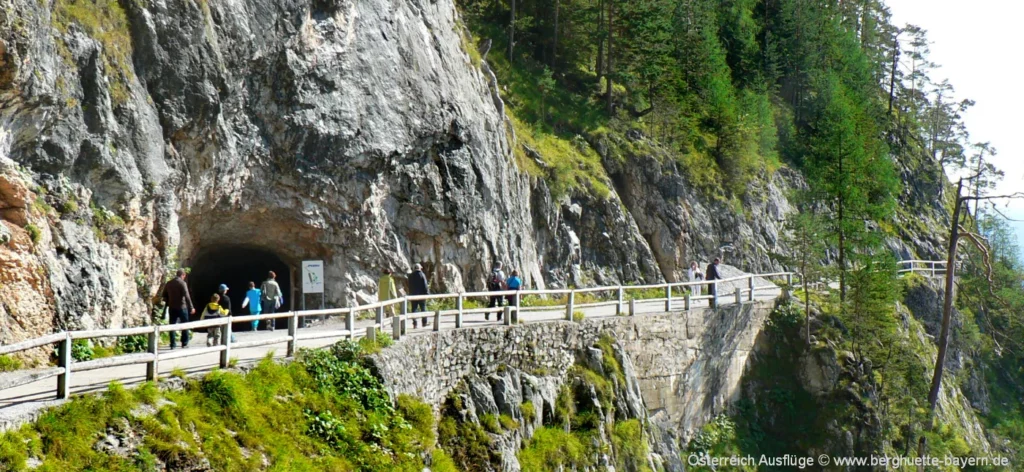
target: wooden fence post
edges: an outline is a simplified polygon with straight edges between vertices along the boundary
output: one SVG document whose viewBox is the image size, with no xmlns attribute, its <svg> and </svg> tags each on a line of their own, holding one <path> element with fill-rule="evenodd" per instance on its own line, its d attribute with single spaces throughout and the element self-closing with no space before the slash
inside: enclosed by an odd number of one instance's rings
<svg viewBox="0 0 1024 472">
<path fill-rule="evenodd" d="M 630 299 L 629 302 L 629 316 L 635 316 L 636 312 L 636 299 Z"/>
<path fill-rule="evenodd" d="M 382 329 L 383 329 L 384 310 L 384 306 L 378 306 L 376 309 L 376 325 Z"/>
<path fill-rule="evenodd" d="M 221 345 L 225 347 L 220 353 L 220 368 L 227 368 L 230 361 L 230 352 L 232 329 L 232 324 L 228 318 L 226 323 L 219 328 L 221 332 Z"/>
<path fill-rule="evenodd" d="M 735 294 L 735 301 L 737 305 L 741 304 L 742 302 L 742 288 L 740 287 L 736 287 Z"/>
<path fill-rule="evenodd" d="M 288 338 L 286 352 L 286 357 L 292 357 L 295 355 L 297 343 L 296 337 L 298 322 L 298 312 L 293 311 L 288 319 Z"/>
<path fill-rule="evenodd" d="M 506 326 L 510 326 L 513 324 L 511 316 L 512 311 L 512 307 L 506 305 L 503 309 L 504 313 L 503 314 L 503 324 Z"/>
<path fill-rule="evenodd" d="M 437 332 L 438 331 L 440 330 L 441 314 L 441 310 L 436 310 L 434 314 L 434 320 L 433 331 Z"/>
<path fill-rule="evenodd" d="M 571 290 L 568 294 L 567 300 L 566 311 L 566 320 L 571 321 L 573 320 L 574 303 L 575 295 L 575 290 Z"/>
<path fill-rule="evenodd" d="M 400 341 L 402 334 L 402 328 L 401 324 L 403 316 L 396 316 L 392 318 L 392 336 L 395 341 Z"/>
<path fill-rule="evenodd" d="M 620 285 L 617 290 L 617 296 L 616 315 L 621 315 L 624 307 L 623 308 L 624 292 L 624 288 Z"/>
<path fill-rule="evenodd" d="M 672 287 L 670 284 L 665 286 L 665 292 L 666 300 L 665 305 L 665 311 L 670 312 L 672 308 Z"/>
<path fill-rule="evenodd" d="M 717 308 L 719 304 L 719 285 L 718 280 L 714 280 L 712 285 L 712 289 L 713 293 L 710 302 L 711 308 Z"/>
<path fill-rule="evenodd" d="M 159 325 L 153 325 L 153 331 L 148 334 L 147 351 L 153 355 L 153 359 L 146 364 L 146 377 L 147 381 L 156 381 L 158 376 L 159 370 L 158 360 L 160 335 L 159 334 Z"/>
<path fill-rule="evenodd" d="M 73 360 L 71 355 L 72 349 L 72 340 L 69 333 L 65 333 L 65 338 L 60 343 L 58 349 L 58 367 L 64 368 L 64 372 L 58 375 L 57 380 L 57 388 L 56 395 L 58 399 L 67 399 L 70 395 L 71 373 Z"/>
<path fill-rule="evenodd" d="M 755 291 L 754 276 L 750 275 L 748 278 L 749 297 L 749 301 L 754 301 L 755 299 Z"/>
<path fill-rule="evenodd" d="M 692 293 L 688 293 L 685 297 L 684 302 L 684 307 L 685 311 L 690 311 L 691 309 L 692 303 L 691 296 L 692 298 Z"/>
<path fill-rule="evenodd" d="M 349 340 L 355 340 L 355 313 L 350 309 L 346 314 L 346 318 L 345 325 L 346 323 L 346 328 L 349 332 Z"/>
<path fill-rule="evenodd" d="M 456 324 L 455 322 L 456 328 L 460 328 L 463 326 L 464 306 L 464 296 L 460 293 L 457 298 L 457 303 Z"/>
</svg>

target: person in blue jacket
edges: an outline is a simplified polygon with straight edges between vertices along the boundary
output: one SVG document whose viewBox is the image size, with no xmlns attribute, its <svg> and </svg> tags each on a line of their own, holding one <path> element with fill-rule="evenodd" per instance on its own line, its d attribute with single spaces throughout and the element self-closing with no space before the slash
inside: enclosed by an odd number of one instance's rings
<svg viewBox="0 0 1024 472">
<path fill-rule="evenodd" d="M 506 281 L 506 286 L 508 290 L 515 290 L 517 291 L 521 289 L 522 283 L 518 270 L 513 270 L 511 274 Z M 516 303 L 516 295 L 507 295 L 508 306 L 514 306 L 519 307 Z"/>
<path fill-rule="evenodd" d="M 248 307 L 250 315 L 261 315 L 261 303 L 262 291 L 256 288 L 254 282 L 250 281 L 248 284 L 248 288 L 245 297 L 241 306 L 243 309 Z M 256 331 L 258 327 L 259 319 L 251 321 L 251 326 L 253 331 Z"/>
</svg>

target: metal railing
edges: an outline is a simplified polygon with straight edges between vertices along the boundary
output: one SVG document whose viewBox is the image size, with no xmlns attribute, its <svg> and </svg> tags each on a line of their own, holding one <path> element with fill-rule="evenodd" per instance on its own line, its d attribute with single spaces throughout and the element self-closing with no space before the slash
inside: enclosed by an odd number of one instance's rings
<svg viewBox="0 0 1024 472">
<path fill-rule="evenodd" d="M 374 337 L 377 329 L 385 330 L 390 320 L 392 336 L 399 341 L 403 335 L 411 301 L 452 301 L 455 307 L 418 313 L 415 317 L 433 316 L 433 331 L 439 331 L 443 320 L 454 317 L 454 329 L 464 328 L 466 315 L 503 311 L 502 323 L 506 325 L 523 322 L 518 314 L 536 311 L 564 311 L 564 320 L 573 320 L 574 311 L 602 307 L 615 306 L 615 315 L 637 315 L 637 303 L 657 303 L 667 312 L 679 309 L 688 311 L 704 300 L 712 308 L 720 306 L 726 300 L 736 303 L 755 300 L 757 292 L 780 288 L 775 283 L 757 284 L 756 279 L 778 279 L 790 287 L 796 274 L 788 272 L 753 274 L 710 281 L 680 282 L 643 285 L 626 285 L 569 289 L 515 290 L 453 293 L 407 296 L 348 308 L 296 311 L 268 314 L 226 317 L 175 324 L 113 329 L 69 331 L 47 335 L 14 344 L 0 346 L 0 356 L 56 344 L 57 366 L 0 374 L 0 391 L 57 377 L 56 397 L 62 400 L 70 395 L 72 373 L 121 366 L 146 364 L 146 380 L 157 380 L 161 361 L 219 353 L 219 365 L 223 368 L 230 364 L 232 350 L 280 344 L 286 344 L 285 357 L 293 357 L 298 341 L 331 338 L 354 339 L 362 334 L 356 328 L 356 320 L 360 314 L 372 313 L 374 320 L 364 334 Z M 86 361 L 74 361 L 71 354 L 74 340 L 147 335 L 147 348 L 145 352 L 119 355 Z M 218 345 L 159 352 L 161 334 L 202 329 L 219 328 L 220 340 Z M 269 338 L 232 342 L 232 324 L 275 319 L 288 319 L 287 333 Z M 344 329 L 298 331 L 300 323 L 310 317 L 324 318 L 344 316 Z M 466 300 L 513 297 L 509 306 L 467 308 Z M 929 271 L 934 275 L 937 266 L 935 261 L 903 261 L 910 263 L 910 268 L 899 272 Z M 540 306 L 524 306 L 523 299 L 528 296 L 565 298 Z M 660 297 L 629 298 L 630 292 L 662 290 Z M 576 303 L 577 295 L 595 296 L 603 293 L 605 297 L 586 303 Z M 707 295 L 694 295 L 693 287 L 711 287 Z M 930 263 L 927 269 L 916 267 L 916 263 Z M 731 285 L 732 293 L 724 293 Z"/>
</svg>

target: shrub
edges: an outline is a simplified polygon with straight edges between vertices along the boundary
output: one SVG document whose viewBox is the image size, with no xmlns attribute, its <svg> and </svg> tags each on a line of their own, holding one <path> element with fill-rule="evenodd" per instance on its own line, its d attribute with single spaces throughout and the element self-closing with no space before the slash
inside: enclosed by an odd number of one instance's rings
<svg viewBox="0 0 1024 472">
<path fill-rule="evenodd" d="M 583 311 L 577 310 L 572 313 L 572 315 L 573 321 L 577 322 L 581 322 L 583 321 L 585 317 L 585 313 Z"/>
<path fill-rule="evenodd" d="M 28 233 L 31 240 L 34 244 L 38 244 L 40 242 L 42 235 L 41 231 L 38 226 L 32 223 L 28 223 L 25 227 L 25 229 Z"/>
<path fill-rule="evenodd" d="M 91 360 L 95 357 L 93 349 L 89 340 L 83 339 L 77 339 L 72 342 L 71 356 L 74 360 L 79 362 Z"/>
<path fill-rule="evenodd" d="M 15 371 L 21 369 L 23 365 L 21 360 L 8 355 L 0 355 L 0 372 L 6 372 Z"/>
<path fill-rule="evenodd" d="M 148 335 L 133 335 L 131 336 L 125 336 L 117 338 L 116 351 L 119 354 L 125 354 L 146 352 L 148 348 Z"/>
<path fill-rule="evenodd" d="M 586 447 L 577 435 L 565 432 L 562 428 L 545 427 L 537 430 L 528 447 L 521 450 L 517 456 L 523 471 L 560 470 L 584 470 L 593 462 L 586 453 Z"/>
<path fill-rule="evenodd" d="M 527 401 L 523 403 L 520 407 L 523 417 L 525 423 L 529 424 L 533 423 L 536 417 L 536 413 L 535 408 L 532 402 Z"/>
</svg>

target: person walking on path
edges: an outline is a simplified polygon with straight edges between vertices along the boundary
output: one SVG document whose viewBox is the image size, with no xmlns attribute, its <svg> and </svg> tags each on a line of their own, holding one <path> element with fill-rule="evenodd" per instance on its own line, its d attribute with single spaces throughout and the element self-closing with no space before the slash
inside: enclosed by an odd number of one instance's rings
<svg viewBox="0 0 1024 472">
<path fill-rule="evenodd" d="M 413 266 L 413 270 L 409 275 L 409 293 L 414 296 L 419 295 L 429 295 L 429 288 L 427 279 L 422 270 L 422 265 L 418 263 Z M 413 300 L 411 310 L 413 313 L 426 312 L 426 300 Z M 428 318 L 423 315 L 422 320 L 423 327 L 426 327 L 428 323 Z M 417 320 L 413 317 L 413 328 L 417 328 Z"/>
<path fill-rule="evenodd" d="M 217 291 L 217 295 L 219 295 L 219 305 L 227 312 L 227 316 L 233 316 L 233 311 L 231 305 L 231 299 L 227 294 L 229 287 L 225 284 L 220 284 Z"/>
<path fill-rule="evenodd" d="M 200 317 L 200 320 L 217 319 L 223 316 L 228 316 L 229 311 L 220 304 L 225 300 L 218 294 L 212 294 L 210 303 L 207 304 Z M 220 340 L 221 326 L 213 326 L 206 329 L 208 334 L 206 344 L 209 347 L 220 344 Z"/>
<path fill-rule="evenodd" d="M 282 298 L 282 292 L 280 287 L 276 280 L 276 273 L 269 270 L 267 279 L 262 283 L 260 288 L 261 294 L 261 309 L 263 313 L 270 314 L 275 314 L 280 305 Z M 276 319 L 269 319 L 266 324 L 267 328 L 274 332 Z"/>
<path fill-rule="evenodd" d="M 711 264 L 708 264 L 705 275 L 705 280 L 712 281 L 722 279 L 718 271 L 718 264 L 720 263 L 720 259 L 716 257 Z M 708 285 L 710 295 L 715 296 L 717 293 L 717 284 L 712 283 Z M 714 304 L 714 299 L 713 297 L 710 303 L 713 307 Z"/>
<path fill-rule="evenodd" d="M 261 290 L 257 289 L 254 282 L 250 281 L 248 284 L 248 290 L 242 303 L 241 308 L 246 309 L 248 306 L 249 314 L 258 316 L 261 312 L 261 298 L 262 294 Z M 257 331 L 259 320 L 257 319 L 251 322 L 251 327 L 252 331 Z"/>
<path fill-rule="evenodd" d="M 169 311 L 169 324 L 186 323 L 189 321 L 189 316 L 195 314 L 195 310 L 193 306 L 185 279 L 187 275 L 184 269 L 179 268 L 176 272 L 176 276 L 165 284 L 163 291 L 163 297 L 166 301 Z M 187 348 L 190 340 L 190 334 L 189 330 L 181 330 L 182 348 Z M 177 331 L 170 331 L 170 348 L 175 350 L 177 342 Z"/>
<path fill-rule="evenodd" d="M 704 280 L 704 275 L 701 271 L 697 262 L 692 260 L 688 273 L 688 282 L 695 282 Z M 698 284 L 690 286 L 692 296 L 701 296 L 701 286 Z"/>
<path fill-rule="evenodd" d="M 501 291 L 504 289 L 506 276 L 502 270 L 502 262 L 496 262 L 487 283 L 487 289 L 490 291 Z M 502 318 L 502 313 L 501 309 L 503 297 L 499 295 L 489 297 L 488 308 L 499 308 L 497 312 L 497 318 L 500 322 Z M 485 312 L 485 320 L 489 320 L 490 312 Z"/>
<path fill-rule="evenodd" d="M 396 286 L 390 269 L 384 268 L 378 282 L 378 302 L 382 302 L 398 298 Z M 385 308 L 385 310 L 391 317 L 395 316 L 394 305 L 390 305 Z"/>
<path fill-rule="evenodd" d="M 517 291 L 521 289 L 522 283 L 518 270 L 513 270 L 511 274 L 506 281 L 506 286 L 508 290 L 513 290 Z M 517 295 L 507 295 L 507 304 L 510 306 L 514 306 L 518 309 L 519 304 L 517 303 L 518 299 Z"/>
</svg>

